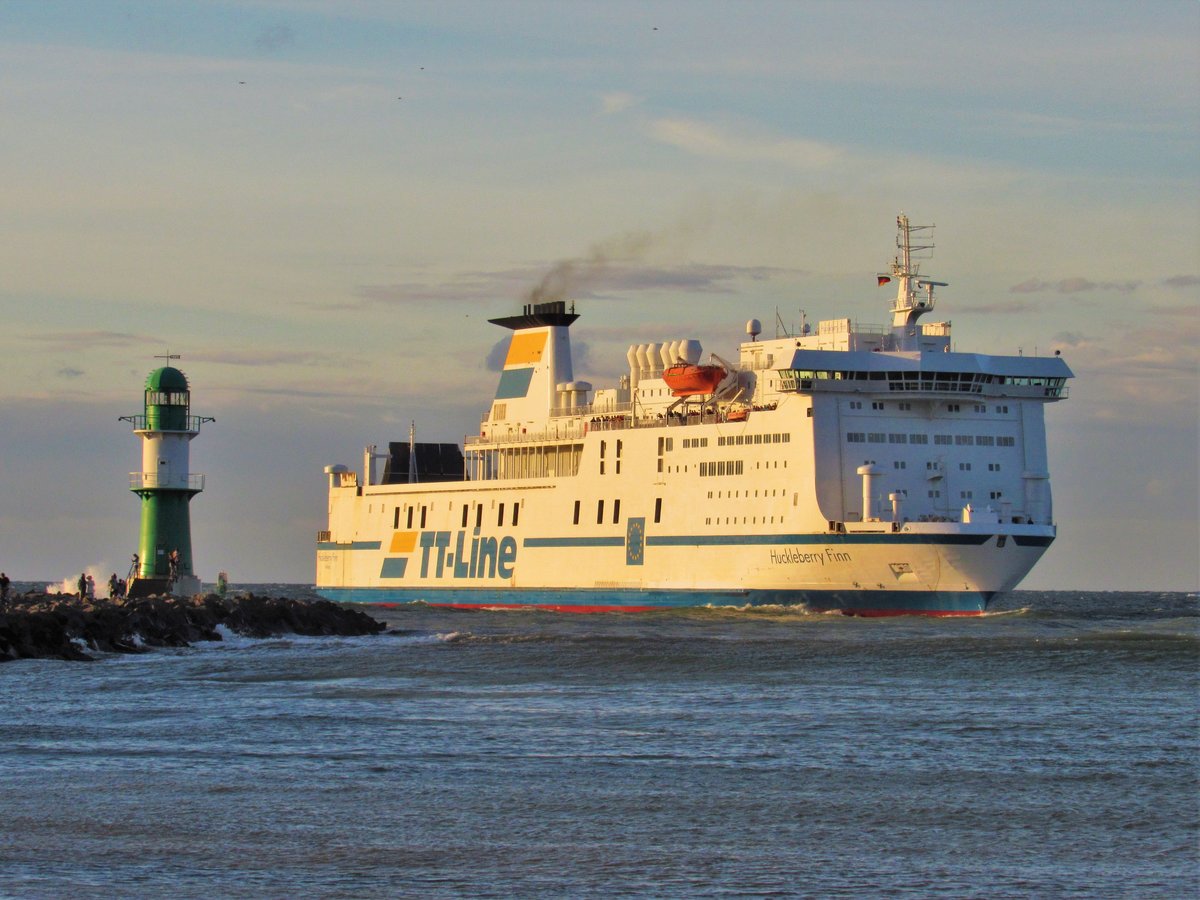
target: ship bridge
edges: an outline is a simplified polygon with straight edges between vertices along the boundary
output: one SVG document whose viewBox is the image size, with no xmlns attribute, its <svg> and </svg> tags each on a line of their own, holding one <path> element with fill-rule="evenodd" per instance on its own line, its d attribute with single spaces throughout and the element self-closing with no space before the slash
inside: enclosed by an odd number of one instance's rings
<svg viewBox="0 0 1200 900">
<path fill-rule="evenodd" d="M 1057 400 L 1068 396 L 1066 381 L 1074 374 L 1060 357 L 1018 357 L 963 353 L 876 352 L 851 352 L 816 350 L 796 350 L 789 360 L 779 360 L 780 390 L 786 392 L 834 391 L 851 392 L 901 392 L 905 393 L 967 395 Z"/>
</svg>

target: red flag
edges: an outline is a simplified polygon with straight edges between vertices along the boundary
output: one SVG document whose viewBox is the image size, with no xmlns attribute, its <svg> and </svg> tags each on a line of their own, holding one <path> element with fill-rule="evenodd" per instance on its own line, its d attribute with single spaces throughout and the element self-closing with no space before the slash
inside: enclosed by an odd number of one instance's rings
<svg viewBox="0 0 1200 900">
<path fill-rule="evenodd" d="M 889 276 L 883 275 L 877 275 L 878 286 L 881 286 L 890 283 L 891 279 Z"/>
</svg>

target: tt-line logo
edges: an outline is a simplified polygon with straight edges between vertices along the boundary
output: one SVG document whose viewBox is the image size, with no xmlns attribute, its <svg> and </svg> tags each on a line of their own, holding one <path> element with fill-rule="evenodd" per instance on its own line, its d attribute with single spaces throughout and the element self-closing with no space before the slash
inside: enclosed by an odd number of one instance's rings
<svg viewBox="0 0 1200 900">
<path fill-rule="evenodd" d="M 466 531 L 422 531 L 418 542 L 421 549 L 420 578 L 430 577 L 431 557 L 434 569 L 433 576 L 439 579 L 447 575 L 456 579 L 508 578 L 512 575 L 517 553 L 517 542 L 511 535 L 500 538 L 489 536 L 480 536 L 480 528 L 475 528 L 468 547 Z M 454 549 L 450 549 L 453 541 Z M 436 557 L 432 551 L 436 549 Z"/>
</svg>

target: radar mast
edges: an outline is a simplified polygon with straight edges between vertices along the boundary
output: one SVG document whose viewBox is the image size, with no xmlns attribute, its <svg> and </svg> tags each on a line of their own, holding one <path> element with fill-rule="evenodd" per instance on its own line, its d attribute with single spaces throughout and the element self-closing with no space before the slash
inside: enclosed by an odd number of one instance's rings
<svg viewBox="0 0 1200 900">
<path fill-rule="evenodd" d="M 891 265 L 892 277 L 897 280 L 897 294 L 891 309 L 893 314 L 892 329 L 900 347 L 904 349 L 914 349 L 916 345 L 917 329 L 917 318 L 935 307 L 934 288 L 948 284 L 919 276 L 920 261 L 932 258 L 933 243 L 932 236 L 934 225 L 911 225 L 907 216 L 902 213 L 897 218 L 897 253 Z M 881 283 L 886 283 L 886 279 L 881 279 Z"/>
</svg>

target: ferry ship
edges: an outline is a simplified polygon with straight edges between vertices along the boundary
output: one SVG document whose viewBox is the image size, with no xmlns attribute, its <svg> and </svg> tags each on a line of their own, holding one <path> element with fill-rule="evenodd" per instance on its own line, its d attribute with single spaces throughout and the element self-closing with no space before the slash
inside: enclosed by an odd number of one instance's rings
<svg viewBox="0 0 1200 900">
<path fill-rule="evenodd" d="M 1055 538 L 1043 408 L 1066 397 L 1072 372 L 1060 357 L 1000 356 L 956 351 L 949 321 L 918 323 L 935 305 L 935 289 L 947 285 L 919 274 L 920 261 L 930 258 L 932 226 L 915 226 L 900 215 L 895 259 L 877 283 L 897 282 L 890 326 L 862 326 L 840 317 L 760 341 L 761 323 L 751 318 L 734 362 L 704 351 L 697 339 L 669 339 L 629 346 L 627 371 L 614 386 L 594 388 L 574 375 L 569 330 L 580 316 L 562 300 L 525 305 L 520 314 L 490 320 L 511 334 L 497 390 L 477 432 L 457 445 L 394 441 L 386 454 L 367 446 L 361 475 L 344 465 L 328 465 L 328 527 L 316 537 L 316 591 L 332 600 L 468 607 L 534 607 L 563 611 L 642 611 L 665 607 L 787 605 L 859 615 L 973 615 L 1020 582 Z"/>
</svg>

